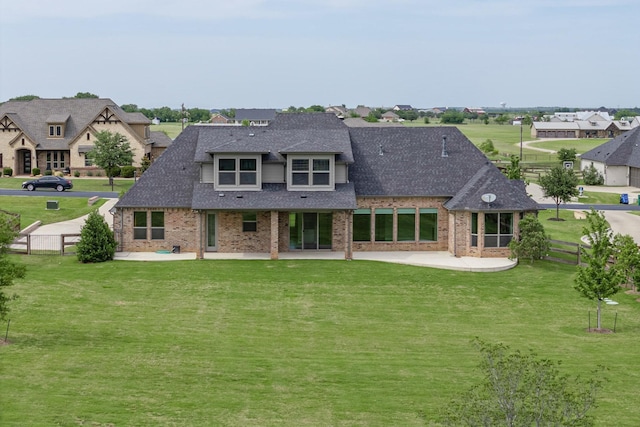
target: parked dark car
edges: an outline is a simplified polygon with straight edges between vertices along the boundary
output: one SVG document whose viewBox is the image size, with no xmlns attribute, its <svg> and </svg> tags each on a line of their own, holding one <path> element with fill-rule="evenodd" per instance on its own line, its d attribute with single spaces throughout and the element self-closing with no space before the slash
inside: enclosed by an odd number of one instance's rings
<svg viewBox="0 0 640 427">
<path fill-rule="evenodd" d="M 71 180 L 61 177 L 50 175 L 52 176 L 44 176 L 33 180 L 22 182 L 22 188 L 31 191 L 33 191 L 38 188 L 49 188 L 54 189 L 60 192 L 66 190 L 74 188 Z"/>
</svg>

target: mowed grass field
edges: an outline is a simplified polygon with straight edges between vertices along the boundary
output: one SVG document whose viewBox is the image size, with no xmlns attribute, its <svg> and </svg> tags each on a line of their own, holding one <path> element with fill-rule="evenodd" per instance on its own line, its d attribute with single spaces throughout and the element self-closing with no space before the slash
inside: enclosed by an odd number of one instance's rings
<svg viewBox="0 0 640 427">
<path fill-rule="evenodd" d="M 563 373 L 587 375 L 598 364 L 608 367 L 606 385 L 593 412 L 598 426 L 637 426 L 640 415 L 637 399 L 640 375 L 636 368 L 640 345 L 640 305 L 634 296 L 621 293 L 614 297 L 621 305 L 604 307 L 604 326 L 618 330 L 615 334 L 587 334 L 588 312 L 595 321 L 595 305 L 573 290 L 574 267 L 551 263 L 527 264 L 501 273 L 468 273 L 363 261 L 238 261 L 112 262 L 84 266 L 71 257 L 15 257 L 28 266 L 27 276 L 10 289 L 21 297 L 11 303 L 9 345 L 0 346 L 0 425 L 178 426 L 435 426 L 442 408 L 480 379 L 479 356 L 470 341 L 475 337 L 526 351 L 530 348 L 543 357 L 562 361 Z"/>
</svg>

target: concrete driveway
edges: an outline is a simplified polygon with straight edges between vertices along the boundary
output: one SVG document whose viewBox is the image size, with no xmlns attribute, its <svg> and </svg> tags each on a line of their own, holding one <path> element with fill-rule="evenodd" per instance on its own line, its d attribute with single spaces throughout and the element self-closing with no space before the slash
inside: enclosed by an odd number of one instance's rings
<svg viewBox="0 0 640 427">
<path fill-rule="evenodd" d="M 611 206 L 611 209 L 607 209 L 607 206 L 599 206 L 597 209 L 602 211 L 606 219 L 609 223 L 613 232 L 624 235 L 630 235 L 636 243 L 640 245 L 640 211 L 636 210 L 637 200 L 640 193 L 640 189 L 633 187 L 615 187 L 593 186 L 584 186 L 585 192 L 600 192 L 617 193 L 621 194 L 626 193 L 636 204 L 629 206 L 629 210 L 624 209 L 626 205 L 619 205 Z M 527 191 L 535 201 L 541 204 L 555 204 L 552 198 L 544 198 L 542 188 L 537 184 L 532 183 L 527 186 Z M 565 209 L 582 211 L 591 209 L 589 206 L 578 201 L 560 205 L 561 209 Z"/>
</svg>

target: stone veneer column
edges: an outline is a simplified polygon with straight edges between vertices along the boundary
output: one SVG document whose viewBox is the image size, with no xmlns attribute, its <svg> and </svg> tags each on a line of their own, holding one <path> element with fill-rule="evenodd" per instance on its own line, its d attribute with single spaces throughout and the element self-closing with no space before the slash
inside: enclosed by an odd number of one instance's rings
<svg viewBox="0 0 640 427">
<path fill-rule="evenodd" d="M 279 215 L 278 211 L 271 211 L 271 230 L 270 253 L 270 258 L 273 260 L 277 260 L 279 251 L 278 252 L 279 238 Z"/>
</svg>

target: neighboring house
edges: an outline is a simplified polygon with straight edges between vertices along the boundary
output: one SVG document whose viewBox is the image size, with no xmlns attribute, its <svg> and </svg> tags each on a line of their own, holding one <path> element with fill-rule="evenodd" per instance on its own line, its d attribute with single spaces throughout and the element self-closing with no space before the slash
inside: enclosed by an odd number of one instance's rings
<svg viewBox="0 0 640 427">
<path fill-rule="evenodd" d="M 371 108 L 363 106 L 357 106 L 353 111 L 354 114 L 359 117 L 364 118 L 368 117 L 371 113 L 372 112 Z"/>
<path fill-rule="evenodd" d="M 396 105 L 391 109 L 394 111 L 409 111 L 413 110 L 413 107 L 410 105 Z"/>
<path fill-rule="evenodd" d="M 472 114 L 482 115 L 486 114 L 486 111 L 485 110 L 481 108 L 471 107 L 467 107 L 463 109 L 463 113 Z"/>
<path fill-rule="evenodd" d="M 333 113 L 340 118 L 344 118 L 348 116 L 349 112 L 349 110 L 343 105 L 339 105 L 341 106 L 330 106 L 325 108 L 325 112 L 329 113 Z"/>
<path fill-rule="evenodd" d="M 604 184 L 612 186 L 627 186 L 640 187 L 640 127 L 635 128 L 605 143 L 596 147 L 580 156 L 582 171 L 592 163 L 604 178 Z"/>
<path fill-rule="evenodd" d="M 120 251 L 158 251 L 180 246 L 182 251 L 195 252 L 202 258 L 205 252 L 240 253 L 267 253 L 276 260 L 281 252 L 302 251 L 342 251 L 346 259 L 351 259 L 354 251 L 448 251 L 454 256 L 505 257 L 511 253 L 507 247 L 523 214 L 538 211 L 538 205 L 527 195 L 523 181 L 509 181 L 456 127 L 348 127 L 332 113 L 280 113 L 269 126 L 259 128 L 196 126 L 187 127 L 115 206 L 114 228 Z"/>
<path fill-rule="evenodd" d="M 212 115 L 210 121 L 211 124 L 220 125 L 224 125 L 229 124 L 229 119 L 225 116 L 219 113 L 212 113 Z"/>
<path fill-rule="evenodd" d="M 276 109 L 236 109 L 234 118 L 229 118 L 228 123 L 236 125 L 242 125 L 245 121 L 249 123 L 250 126 L 266 126 L 276 117 Z"/>
<path fill-rule="evenodd" d="M 12 168 L 15 175 L 31 174 L 33 168 L 38 167 L 41 171 L 88 170 L 97 169 L 85 155 L 93 149 L 97 133 L 104 130 L 120 134 L 127 138 L 133 152 L 134 165 L 139 165 L 144 155 L 149 156 L 153 145 L 150 140 L 150 120 L 140 113 L 128 113 L 123 110 L 110 99 L 88 98 L 84 99 L 71 98 L 67 99 L 34 99 L 30 101 L 9 101 L 0 105 L 0 166 Z"/>
<path fill-rule="evenodd" d="M 168 135 L 163 132 L 159 131 L 150 131 L 150 137 L 148 141 L 148 151 L 147 149 L 149 159 L 153 161 L 159 157 L 172 143 L 172 139 Z"/>
<path fill-rule="evenodd" d="M 544 122 L 533 122 L 531 128 L 531 136 L 534 138 L 613 138 L 633 128 L 629 121 L 611 121 L 599 119 L 593 120 L 554 121 Z"/>
<path fill-rule="evenodd" d="M 400 116 L 392 111 L 387 111 L 381 115 L 381 121 L 388 122 L 395 122 L 399 121 L 400 117 Z"/>
</svg>

